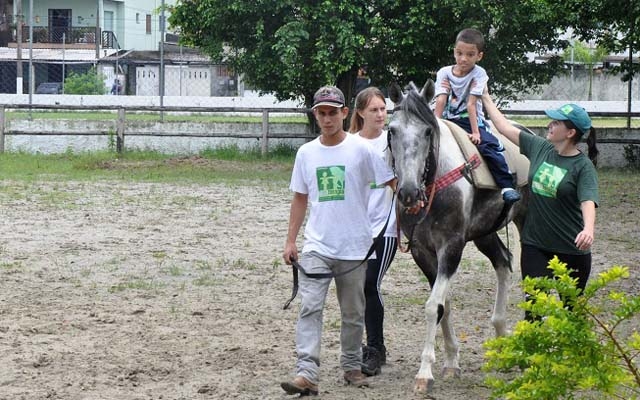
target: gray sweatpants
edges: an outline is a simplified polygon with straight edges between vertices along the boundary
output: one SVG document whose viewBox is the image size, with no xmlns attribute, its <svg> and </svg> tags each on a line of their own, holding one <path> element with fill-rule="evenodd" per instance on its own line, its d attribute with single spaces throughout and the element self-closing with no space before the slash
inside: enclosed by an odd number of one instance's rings
<svg viewBox="0 0 640 400">
<path fill-rule="evenodd" d="M 323 324 L 323 310 L 331 279 L 312 279 L 301 273 L 299 279 L 299 293 L 301 297 L 301 305 L 296 330 L 296 348 L 297 352 L 296 375 L 301 375 L 316 385 L 319 380 L 320 355 Z M 367 264 L 365 263 L 353 271 L 335 278 L 337 295 L 341 313 L 341 352 L 340 363 L 343 370 L 347 371 L 361 368 L 362 355 L 361 347 L 364 328 L 364 315 L 365 307 L 364 284 Z M 337 273 L 355 267 L 361 261 L 338 260 L 324 257 L 313 252 L 301 254 L 300 263 L 308 273 Z"/>
</svg>

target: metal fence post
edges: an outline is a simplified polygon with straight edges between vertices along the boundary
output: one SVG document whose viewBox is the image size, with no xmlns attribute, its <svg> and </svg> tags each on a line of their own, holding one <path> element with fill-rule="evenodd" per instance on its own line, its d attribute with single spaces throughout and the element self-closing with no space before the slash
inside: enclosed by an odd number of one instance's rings
<svg viewBox="0 0 640 400">
<path fill-rule="evenodd" d="M 262 147 L 261 152 L 263 156 L 266 156 L 268 152 L 268 144 L 269 122 L 269 112 L 266 108 L 262 113 Z"/>
<path fill-rule="evenodd" d="M 118 108 L 117 131 L 117 136 L 116 149 L 118 153 L 122 153 L 124 149 L 125 122 L 125 108 Z"/>
<path fill-rule="evenodd" d="M 5 139 L 5 128 L 6 124 L 5 113 L 5 107 L 3 106 L 1 107 L 0 108 L 0 153 L 4 153 L 4 151 L 5 145 L 4 147 Z"/>
</svg>

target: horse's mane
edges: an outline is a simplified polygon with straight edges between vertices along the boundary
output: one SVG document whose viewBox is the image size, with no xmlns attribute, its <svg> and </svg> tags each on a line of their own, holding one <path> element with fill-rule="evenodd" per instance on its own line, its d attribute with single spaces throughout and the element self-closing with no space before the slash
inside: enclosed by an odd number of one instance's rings
<svg viewBox="0 0 640 400">
<path fill-rule="evenodd" d="M 423 122 L 432 126 L 437 130 L 438 126 L 438 123 L 435 116 L 428 103 L 418 90 L 415 85 L 411 84 L 406 87 L 407 94 L 400 104 L 400 109 L 416 117 Z"/>
<path fill-rule="evenodd" d="M 437 172 L 435 168 L 429 168 L 429 164 L 433 165 L 437 165 L 439 156 L 440 140 L 440 134 L 439 125 L 434 113 L 422 93 L 415 86 L 412 81 L 405 89 L 407 94 L 399 104 L 398 108 L 409 115 L 413 115 L 422 122 L 432 128 L 430 131 L 431 140 L 429 141 L 430 149 L 427 164 L 425 171 L 424 181 L 429 183 L 433 181 Z"/>
</svg>

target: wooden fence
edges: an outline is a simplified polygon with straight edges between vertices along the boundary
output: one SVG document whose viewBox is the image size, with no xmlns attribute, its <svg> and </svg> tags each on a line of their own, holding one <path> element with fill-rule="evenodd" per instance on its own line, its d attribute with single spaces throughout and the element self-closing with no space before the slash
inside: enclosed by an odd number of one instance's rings
<svg viewBox="0 0 640 400">
<path fill-rule="evenodd" d="M 274 124 L 268 120 L 272 114 L 307 114 L 310 110 L 303 108 L 279 108 L 201 107 L 113 106 L 43 105 L 33 106 L 23 105 L 7 106 L 0 105 L 0 153 L 5 151 L 5 136 L 10 135 L 51 136 L 80 136 L 115 135 L 117 152 L 124 151 L 125 136 L 191 137 L 261 139 L 261 153 L 267 153 L 270 139 L 311 139 L 315 137 L 306 124 L 303 130 L 298 127 L 292 131 L 273 131 Z M 211 129 L 214 122 L 166 121 L 165 115 L 190 114 L 203 115 L 242 115 L 261 116 L 261 128 L 258 133 L 253 129 L 216 131 Z M 113 113 L 113 120 L 84 120 L 80 129 L 75 120 L 59 120 L 45 119 L 41 120 L 29 118 L 18 122 L 9 121 L 6 110 L 28 112 L 101 112 L 108 111 Z M 158 114 L 157 120 L 147 121 L 126 118 L 128 113 L 151 113 Z M 186 125 L 193 129 L 185 129 Z M 40 123 L 34 121 L 46 121 Z"/>
<path fill-rule="evenodd" d="M 306 124 L 286 124 L 292 128 L 285 131 L 281 126 L 280 130 L 273 129 L 274 124 L 268 120 L 272 114 L 307 114 L 310 110 L 303 108 L 262 108 L 228 107 L 117 106 L 110 105 L 100 106 L 62 105 L 0 105 L 0 153 L 5 151 L 5 136 L 10 135 L 48 136 L 77 136 L 114 135 L 116 140 L 116 150 L 120 152 L 124 151 L 126 136 L 225 138 L 256 139 L 260 140 L 262 154 L 267 154 L 269 146 L 269 139 L 300 139 L 309 140 L 317 136 Z M 244 115 L 261 116 L 261 124 L 246 124 L 241 128 L 234 128 L 227 124 L 219 131 L 214 130 L 212 122 L 176 121 L 165 121 L 164 115 L 191 114 L 203 115 Z M 55 111 L 84 112 L 97 112 L 108 111 L 113 113 L 113 120 L 81 120 L 80 125 L 77 120 L 33 119 L 8 120 L 6 110 L 28 112 L 51 112 Z M 607 128 L 599 130 L 606 135 L 599 135 L 598 143 L 640 145 L 640 134 L 639 129 Z M 640 113 L 636 112 L 631 114 L 616 112 L 590 112 L 591 116 L 640 118 Z M 126 117 L 133 113 L 158 113 L 158 120 L 148 121 Z M 514 110 L 506 112 L 510 115 L 540 116 L 545 113 L 540 110 L 529 111 Z M 540 135 L 543 129 L 534 129 Z M 260 129 L 254 129 L 259 125 Z"/>
</svg>

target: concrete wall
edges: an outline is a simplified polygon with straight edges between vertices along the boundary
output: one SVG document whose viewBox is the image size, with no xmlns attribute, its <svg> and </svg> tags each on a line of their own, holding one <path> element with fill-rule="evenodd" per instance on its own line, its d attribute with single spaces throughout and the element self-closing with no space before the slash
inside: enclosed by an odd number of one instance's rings
<svg viewBox="0 0 640 400">
<path fill-rule="evenodd" d="M 181 155 L 196 154 L 204 150 L 224 146 L 235 145 L 243 149 L 260 149 L 263 144 L 261 123 L 162 122 L 158 121 L 126 121 L 124 147 L 128 149 L 149 150 Z M 11 119 L 6 121 L 5 151 L 16 151 L 49 153 L 62 153 L 69 150 L 77 152 L 106 150 L 113 149 L 117 127 L 114 114 L 114 121 L 62 120 L 38 119 Z M 307 124 L 270 124 L 268 146 L 272 147 L 282 143 L 297 147 L 314 137 L 308 134 Z M 624 157 L 624 143 L 600 143 L 598 146 L 600 151 L 599 166 L 608 167 L 627 167 L 627 161 Z M 598 129 L 598 139 L 602 141 L 613 140 L 630 139 L 640 143 L 640 131 L 629 131 L 622 129 Z M 546 131 L 540 127 L 535 130 L 538 135 L 545 135 Z M 65 132 L 65 135 L 47 135 L 55 132 Z"/>
</svg>

